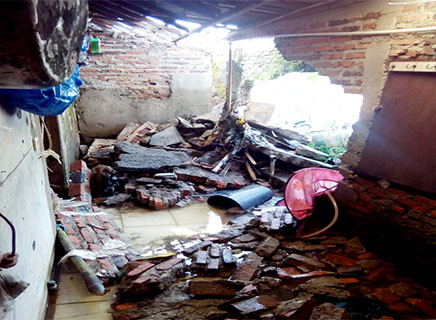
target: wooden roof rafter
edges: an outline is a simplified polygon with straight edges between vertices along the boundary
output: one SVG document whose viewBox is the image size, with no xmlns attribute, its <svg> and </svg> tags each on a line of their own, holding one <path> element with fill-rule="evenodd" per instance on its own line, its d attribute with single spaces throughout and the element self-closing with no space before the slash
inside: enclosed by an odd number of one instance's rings
<svg viewBox="0 0 436 320">
<path fill-rule="evenodd" d="M 265 0 L 260 2 L 259 2 L 240 8 L 241 7 L 234 8 L 234 9 L 227 12 L 209 23 L 193 30 L 175 40 L 174 42 L 176 42 L 185 38 L 191 35 L 191 34 L 199 32 L 209 27 L 214 26 L 217 24 L 222 23 L 239 16 L 249 11 L 259 7 L 260 7 L 271 0 Z"/>
</svg>

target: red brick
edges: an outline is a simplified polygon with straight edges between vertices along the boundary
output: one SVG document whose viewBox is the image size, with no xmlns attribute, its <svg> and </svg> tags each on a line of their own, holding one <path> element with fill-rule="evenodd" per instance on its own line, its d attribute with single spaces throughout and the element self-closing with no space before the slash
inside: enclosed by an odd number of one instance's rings
<svg viewBox="0 0 436 320">
<path fill-rule="evenodd" d="M 349 267 L 355 265 L 356 261 L 357 260 L 352 259 L 342 256 L 334 254 L 327 254 L 326 256 L 325 254 L 325 259 L 337 265 Z"/>
<path fill-rule="evenodd" d="M 318 73 L 323 76 L 334 77 L 339 75 L 340 74 L 340 70 L 322 70 Z"/>
<path fill-rule="evenodd" d="M 418 205 L 418 203 L 412 200 L 407 199 L 403 198 L 399 198 L 395 201 L 398 202 L 400 204 L 404 205 L 410 208 L 414 208 L 413 207 Z"/>
<path fill-rule="evenodd" d="M 368 209 L 357 204 L 353 203 L 349 203 L 348 206 L 357 211 L 361 213 L 369 213 L 372 212 Z"/>
<path fill-rule="evenodd" d="M 88 245 L 89 249 L 90 250 L 94 252 L 98 252 L 101 251 L 100 247 L 97 245 L 93 243 L 89 243 Z"/>
<path fill-rule="evenodd" d="M 364 24 L 362 27 L 362 30 L 372 30 L 376 29 L 377 25 L 376 23 L 372 23 L 368 24 Z"/>
<path fill-rule="evenodd" d="M 350 284 L 359 283 L 359 280 L 355 278 L 340 278 L 341 282 L 345 284 Z"/>
<path fill-rule="evenodd" d="M 86 228 L 87 226 L 84 222 L 80 216 L 73 216 L 73 220 L 74 220 L 78 228 Z"/>
<path fill-rule="evenodd" d="M 113 267 L 108 258 L 101 258 L 97 259 L 101 267 L 106 270 L 112 270 L 113 268 Z"/>
<path fill-rule="evenodd" d="M 99 225 L 99 223 L 97 221 L 94 216 L 86 216 L 86 220 L 90 223 L 94 225 Z"/>
<path fill-rule="evenodd" d="M 335 50 L 340 51 L 354 50 L 357 47 L 353 44 L 348 44 L 340 46 L 335 46 Z"/>
<path fill-rule="evenodd" d="M 356 46 L 357 49 L 366 49 L 372 44 L 370 43 L 358 43 Z"/>
<path fill-rule="evenodd" d="M 383 278 L 390 270 L 390 269 L 384 266 L 381 266 L 367 274 L 364 278 L 372 282 L 376 282 Z"/>
<path fill-rule="evenodd" d="M 431 216 L 436 217 L 436 210 L 432 210 L 430 213 Z"/>
<path fill-rule="evenodd" d="M 119 233 L 116 231 L 112 225 L 108 223 L 104 223 L 104 227 L 106 228 L 106 232 L 109 234 L 112 239 L 119 239 L 120 237 Z"/>
<path fill-rule="evenodd" d="M 103 222 L 107 223 L 108 221 L 109 223 L 107 216 L 103 214 L 102 215 L 98 215 L 97 218 Z"/>
<path fill-rule="evenodd" d="M 81 228 L 83 229 L 80 229 L 80 233 L 81 233 L 86 242 L 90 243 L 94 242 L 94 239 L 91 234 L 89 230 L 85 228 Z"/>
<path fill-rule="evenodd" d="M 333 46 L 318 46 L 320 47 L 315 47 L 315 52 L 333 51 L 335 50 L 335 47 Z"/>
<path fill-rule="evenodd" d="M 78 196 L 85 194 L 85 186 L 82 184 L 78 183 L 74 183 L 69 186 L 69 193 L 68 191 L 69 197 L 73 197 Z"/>
<path fill-rule="evenodd" d="M 368 192 L 377 196 L 381 198 L 385 198 L 387 197 L 387 193 L 377 188 L 370 188 L 369 187 Z"/>
<path fill-rule="evenodd" d="M 135 304 L 131 303 L 125 303 L 116 305 L 113 306 L 114 310 L 119 311 L 123 311 L 128 310 L 135 309 L 138 307 Z"/>
<path fill-rule="evenodd" d="M 420 43 L 421 39 L 422 38 L 404 38 L 402 39 L 393 39 L 388 42 L 392 45 L 407 45 L 416 44 Z"/>
<path fill-rule="evenodd" d="M 329 42 L 340 42 L 342 43 L 352 40 L 352 37 L 348 36 L 343 36 L 345 37 L 333 37 L 329 39 Z"/>
<path fill-rule="evenodd" d="M 343 54 L 341 53 L 333 53 L 335 54 L 330 54 L 324 55 L 320 58 L 327 60 L 334 60 L 341 59 L 343 58 Z"/>
<path fill-rule="evenodd" d="M 392 204 L 394 205 L 391 205 L 390 209 L 393 211 L 398 213 L 401 214 L 405 213 L 405 209 L 402 207 L 398 205 Z"/>
<path fill-rule="evenodd" d="M 417 310 L 402 302 L 398 302 L 400 303 L 391 304 L 387 306 L 388 309 L 395 312 L 406 313 L 413 313 L 417 312 Z"/>
<path fill-rule="evenodd" d="M 367 20 L 376 19 L 380 18 L 382 14 L 379 12 L 371 12 L 373 13 L 369 13 L 362 17 L 361 20 Z"/>
<path fill-rule="evenodd" d="M 352 88 L 344 88 L 344 92 L 346 93 L 355 94 L 362 94 L 362 89 Z"/>
<path fill-rule="evenodd" d="M 146 262 L 143 263 L 129 272 L 128 272 L 126 276 L 129 278 L 135 278 L 146 271 L 154 267 L 155 265 L 146 261 Z"/>
<path fill-rule="evenodd" d="M 70 164 L 70 171 L 73 172 L 86 171 L 84 170 L 88 169 L 85 162 L 82 160 L 78 160 L 73 162 Z"/>
<path fill-rule="evenodd" d="M 364 259 L 371 259 L 376 258 L 376 255 L 374 253 L 370 252 L 364 252 L 366 253 L 359 254 L 358 257 L 359 260 Z"/>
<path fill-rule="evenodd" d="M 404 299 L 406 300 L 404 301 L 415 307 L 434 318 L 436 318 L 436 308 L 435 308 L 432 306 L 430 306 L 434 303 L 432 301 L 428 301 L 421 299 L 413 298 Z"/>
<path fill-rule="evenodd" d="M 172 258 L 168 260 L 163 262 L 156 266 L 156 269 L 159 270 L 166 270 L 170 269 L 175 265 L 185 260 L 182 258 Z"/>
<path fill-rule="evenodd" d="M 391 304 L 400 301 L 402 298 L 395 294 L 387 288 L 383 288 L 385 289 L 380 289 L 371 294 L 371 296 L 375 297 L 378 300 L 386 304 Z"/>
<path fill-rule="evenodd" d="M 68 235 L 72 235 L 76 234 L 76 233 L 72 227 L 69 223 L 63 222 L 62 225 L 66 228 L 66 232 Z"/>
<path fill-rule="evenodd" d="M 352 53 L 347 53 L 346 55 L 346 59 L 364 59 L 365 57 L 365 53 L 363 52 L 356 52 Z"/>
<path fill-rule="evenodd" d="M 345 32 L 352 32 L 360 30 L 360 26 L 354 25 L 356 26 L 350 26 L 342 27 L 340 30 L 340 31 Z"/>
<path fill-rule="evenodd" d="M 69 234 L 69 238 L 71 242 L 72 242 L 76 249 L 81 249 L 82 247 L 81 242 L 76 236 L 70 235 Z"/>
<path fill-rule="evenodd" d="M 361 199 L 363 201 L 367 202 L 371 202 L 375 199 L 373 198 L 369 195 L 365 193 L 360 193 L 359 195 L 359 199 Z"/>
</svg>

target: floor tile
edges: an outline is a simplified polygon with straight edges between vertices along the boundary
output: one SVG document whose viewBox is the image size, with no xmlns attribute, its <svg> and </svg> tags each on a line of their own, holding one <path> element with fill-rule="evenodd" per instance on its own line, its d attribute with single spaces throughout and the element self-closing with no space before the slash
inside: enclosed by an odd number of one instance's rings
<svg viewBox="0 0 436 320">
<path fill-rule="evenodd" d="M 55 304 L 67 304 L 83 302 L 87 302 L 108 301 L 115 292 L 116 288 L 112 286 L 112 290 L 105 295 L 101 296 L 90 293 L 87 289 L 84 281 L 82 277 L 79 273 L 72 274 L 68 274 L 62 273 L 59 280 L 58 287 L 58 296 Z"/>
<path fill-rule="evenodd" d="M 62 273 L 59 280 L 58 285 L 58 297 L 55 304 L 65 304 L 83 302 L 88 302 L 105 301 L 108 299 L 104 296 L 100 296 L 89 293 L 80 274 L 78 273 L 72 274 L 68 274 Z"/>
<path fill-rule="evenodd" d="M 145 226 L 143 227 L 171 225 L 176 223 L 168 210 L 150 211 L 142 208 L 138 208 L 121 214 L 122 221 L 124 228 Z"/>
<path fill-rule="evenodd" d="M 68 320 L 72 319 L 79 320 L 109 320 L 113 318 L 109 312 L 110 308 L 109 302 L 105 301 L 100 301 L 98 302 L 92 302 L 78 303 L 64 304 L 56 305 L 56 309 L 54 317 L 54 320 Z"/>
</svg>

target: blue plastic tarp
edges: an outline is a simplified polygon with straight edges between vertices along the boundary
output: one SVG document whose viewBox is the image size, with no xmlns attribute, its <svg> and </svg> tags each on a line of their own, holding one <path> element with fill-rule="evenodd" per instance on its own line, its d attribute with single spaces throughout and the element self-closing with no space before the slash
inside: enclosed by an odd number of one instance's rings
<svg viewBox="0 0 436 320">
<path fill-rule="evenodd" d="M 76 66 L 75 70 L 70 78 L 62 84 L 53 87 L 41 89 L 4 89 L 0 90 L 0 103 L 7 108 L 19 108 L 28 112 L 42 116 L 53 116 L 61 114 L 72 104 L 79 94 L 79 88 L 82 84 L 82 80 L 79 77 L 79 67 Z"/>
</svg>

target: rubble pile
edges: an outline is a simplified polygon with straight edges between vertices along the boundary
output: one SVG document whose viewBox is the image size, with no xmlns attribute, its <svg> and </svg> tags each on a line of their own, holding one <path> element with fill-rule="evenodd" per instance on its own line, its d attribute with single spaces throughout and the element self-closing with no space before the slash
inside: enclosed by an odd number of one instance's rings
<svg viewBox="0 0 436 320">
<path fill-rule="evenodd" d="M 231 221 L 228 228 L 216 234 L 199 236 L 195 241 L 173 247 L 178 257 L 143 260 L 131 262 L 125 267 L 116 301 L 113 305 L 115 319 L 304 319 L 430 319 L 436 317 L 436 293 L 426 289 L 409 278 L 397 274 L 393 265 L 380 259 L 373 252 L 368 252 L 357 237 L 348 239 L 333 232 L 304 240 L 295 238 L 295 234 L 273 229 L 262 222 L 268 212 L 274 216 L 274 211 L 270 208 L 245 215 L 243 220 L 239 217 Z"/>
<path fill-rule="evenodd" d="M 309 142 L 305 137 L 295 132 L 278 128 L 268 128 L 253 122 L 235 125 L 236 119 L 229 117 L 219 122 L 204 115 L 191 119 L 179 118 L 174 122 L 159 125 L 148 122 L 141 124 L 128 124 L 119 134 L 116 139 L 95 139 L 86 152 L 84 159 L 92 171 L 92 194 L 97 204 L 118 205 L 133 199 L 142 206 L 159 209 L 183 205 L 202 194 L 209 194 L 221 189 L 236 189 L 241 188 L 251 182 L 270 187 L 272 185 L 281 188 L 293 172 L 299 168 L 313 166 L 333 168 L 335 163 L 329 163 L 327 155 L 305 145 Z M 81 150 L 86 150 L 86 146 L 82 146 Z"/>
<path fill-rule="evenodd" d="M 82 257 L 92 270 L 104 283 L 109 284 L 113 283 L 118 276 L 118 272 L 130 261 L 135 261 L 139 256 L 138 252 L 133 246 L 129 238 L 120 228 L 111 216 L 92 205 L 90 192 L 90 183 L 89 179 L 91 172 L 83 161 L 79 160 L 70 165 L 72 181 L 69 190 L 69 195 L 74 199 L 64 200 L 57 198 L 54 201 L 56 205 L 54 209 L 57 226 L 65 232 L 75 251 L 67 253 L 67 256 L 75 256 Z"/>
</svg>

